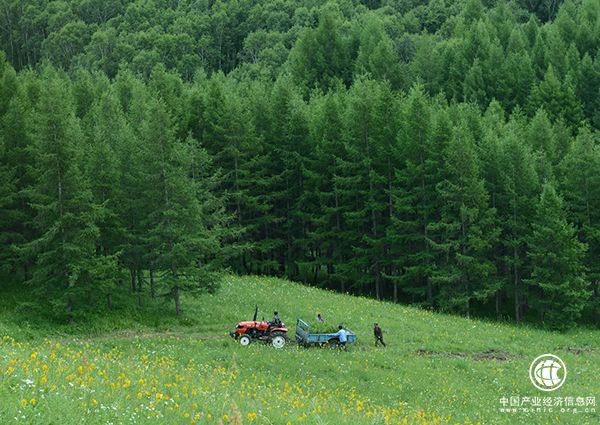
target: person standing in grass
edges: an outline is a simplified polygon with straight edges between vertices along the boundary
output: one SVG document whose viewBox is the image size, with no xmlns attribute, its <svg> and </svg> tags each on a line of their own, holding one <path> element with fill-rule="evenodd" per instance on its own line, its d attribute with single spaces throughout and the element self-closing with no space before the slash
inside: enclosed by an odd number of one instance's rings
<svg viewBox="0 0 600 425">
<path fill-rule="evenodd" d="M 387 346 L 383 340 L 383 333 L 381 327 L 377 324 L 379 323 L 375 323 L 374 326 L 375 346 L 378 346 L 378 343 L 381 342 L 381 344 L 385 347 Z"/>
<path fill-rule="evenodd" d="M 318 312 L 317 317 L 316 319 L 318 323 L 323 323 L 325 322 L 320 313 L 319 314 Z"/>
</svg>

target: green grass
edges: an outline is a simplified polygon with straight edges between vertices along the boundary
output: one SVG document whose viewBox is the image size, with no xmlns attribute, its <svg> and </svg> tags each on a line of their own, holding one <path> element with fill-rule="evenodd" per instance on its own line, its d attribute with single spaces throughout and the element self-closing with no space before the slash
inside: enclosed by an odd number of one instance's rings
<svg viewBox="0 0 600 425">
<path fill-rule="evenodd" d="M 185 319 L 174 318 L 172 304 L 153 303 L 144 310 L 122 307 L 111 314 L 93 317 L 73 327 L 46 322 L 14 307 L 17 300 L 0 293 L 0 394 L 0 423 L 66 424 L 79 422 L 93 424 L 165 423 L 170 424 L 208 423 L 281 424 L 383 424 L 388 423 L 449 424 L 595 424 L 600 423 L 600 413 L 554 413 L 508 414 L 500 412 L 500 397 L 597 397 L 600 404 L 600 331 L 580 329 L 564 333 L 553 333 L 533 328 L 473 320 L 319 290 L 272 278 L 227 276 L 217 293 L 183 300 Z M 291 344 L 280 351 L 258 343 L 243 348 L 226 335 L 237 321 L 251 319 L 255 303 L 260 307 L 259 317 L 269 318 L 276 309 L 293 334 L 297 316 L 312 323 L 319 312 L 331 326 L 342 324 L 357 333 L 359 342 L 347 352 L 319 348 L 305 349 Z M 568 367 L 568 379 L 561 389 L 547 394 L 534 388 L 527 374 L 532 359 L 547 352 L 560 356 Z M 373 321 L 381 325 L 388 348 L 374 348 L 372 334 Z M 490 352 L 506 360 L 491 359 L 481 353 Z"/>
</svg>

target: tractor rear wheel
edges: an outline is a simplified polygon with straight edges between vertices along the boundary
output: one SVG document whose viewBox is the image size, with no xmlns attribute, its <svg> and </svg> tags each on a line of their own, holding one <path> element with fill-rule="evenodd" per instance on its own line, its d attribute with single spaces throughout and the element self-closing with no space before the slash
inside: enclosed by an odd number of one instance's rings
<svg viewBox="0 0 600 425">
<path fill-rule="evenodd" d="M 238 340 L 239 340 L 239 343 L 243 346 L 248 346 L 251 342 L 251 338 L 247 335 L 241 335 Z"/>
<path fill-rule="evenodd" d="M 272 346 L 278 349 L 282 348 L 285 346 L 286 342 L 285 334 L 281 332 L 276 332 L 272 334 L 271 342 Z"/>
</svg>

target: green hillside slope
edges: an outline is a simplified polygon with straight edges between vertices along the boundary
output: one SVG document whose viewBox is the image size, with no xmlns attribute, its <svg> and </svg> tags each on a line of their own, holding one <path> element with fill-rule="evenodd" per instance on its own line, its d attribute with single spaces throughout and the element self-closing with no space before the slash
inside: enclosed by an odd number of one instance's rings
<svg viewBox="0 0 600 425">
<path fill-rule="evenodd" d="M 167 317 L 173 307 L 157 304 L 142 314 L 124 310 L 94 322 L 94 329 L 84 323 L 70 328 L 48 324 L 15 309 L 15 299 L 1 296 L 0 329 L 0 423 L 57 423 L 122 424 L 136 423 L 311 424 L 494 424 L 594 424 L 600 422 L 600 415 L 587 397 L 599 396 L 600 332 L 579 330 L 564 334 L 453 317 L 402 306 L 315 289 L 272 278 L 226 276 L 217 294 L 183 300 L 184 320 L 165 318 L 160 328 L 152 326 L 157 310 Z M 293 335 L 297 316 L 312 322 L 319 312 L 330 325 L 343 324 L 357 333 L 360 341 L 347 352 L 328 349 L 304 349 L 291 344 L 281 350 L 257 343 L 244 348 L 225 334 L 239 321 L 252 318 L 255 303 L 267 319 L 277 309 Z M 558 390 L 547 394 L 534 388 L 527 373 L 534 357 L 546 353 L 559 355 L 569 370 L 565 384 Z M 574 406 L 533 413 L 502 413 L 503 398 L 550 397 L 552 403 L 573 401 Z M 388 348 L 374 348 L 372 332 L 374 321 L 381 323 Z"/>
</svg>

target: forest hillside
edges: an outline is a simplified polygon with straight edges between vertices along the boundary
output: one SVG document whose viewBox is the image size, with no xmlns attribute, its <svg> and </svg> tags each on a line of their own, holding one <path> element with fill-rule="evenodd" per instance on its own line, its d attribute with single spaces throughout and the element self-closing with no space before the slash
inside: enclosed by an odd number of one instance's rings
<svg viewBox="0 0 600 425">
<path fill-rule="evenodd" d="M 598 323 L 600 264 L 600 5 L 596 0 L 538 1 L 300 0 L 209 0 L 2 0 L 0 4 L 0 145 L 0 275 L 40 300 L 25 306 L 73 323 L 93 311 L 110 311 L 116 298 L 172 300 L 175 314 L 182 315 L 181 294 L 214 292 L 221 271 L 278 276 L 321 287 L 470 316 L 537 323 L 554 328 Z"/>
</svg>

